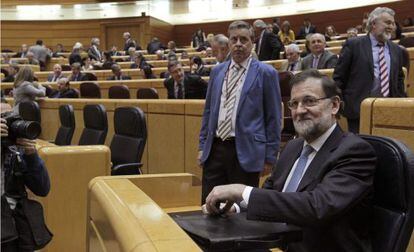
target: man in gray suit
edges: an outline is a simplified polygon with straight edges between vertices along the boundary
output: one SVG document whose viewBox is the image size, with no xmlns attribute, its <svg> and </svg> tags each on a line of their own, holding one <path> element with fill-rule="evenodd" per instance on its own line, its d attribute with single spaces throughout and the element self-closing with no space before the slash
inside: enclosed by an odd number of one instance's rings
<svg viewBox="0 0 414 252">
<path fill-rule="evenodd" d="M 62 68 L 60 64 L 55 64 L 53 68 L 53 73 L 49 74 L 47 80 L 47 82 L 56 82 L 60 79 L 65 77 L 62 72 Z"/>
<path fill-rule="evenodd" d="M 285 47 L 285 54 L 288 61 L 284 62 L 281 67 L 280 71 L 300 71 L 302 68 L 302 60 L 300 57 L 300 49 L 298 45 L 296 44 L 290 44 L 286 46 Z"/>
<path fill-rule="evenodd" d="M 36 45 L 32 46 L 29 48 L 29 52 L 32 52 L 34 56 L 35 59 L 39 62 L 41 66 L 45 66 L 47 57 L 51 55 L 48 54 L 48 51 L 44 45 L 42 40 L 37 40 L 36 43 Z"/>
<path fill-rule="evenodd" d="M 307 55 L 303 60 L 302 65 L 302 70 L 313 69 L 320 69 L 335 68 L 338 59 L 337 55 L 334 54 L 329 51 L 325 50 L 326 44 L 324 35 L 318 33 L 314 33 L 310 38 L 310 48 L 311 54 Z"/>
</svg>

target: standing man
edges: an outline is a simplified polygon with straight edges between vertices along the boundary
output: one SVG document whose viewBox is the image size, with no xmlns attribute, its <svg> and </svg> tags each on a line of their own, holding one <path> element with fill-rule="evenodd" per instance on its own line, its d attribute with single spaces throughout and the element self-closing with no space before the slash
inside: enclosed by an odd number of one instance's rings
<svg viewBox="0 0 414 252">
<path fill-rule="evenodd" d="M 43 41 L 41 40 L 37 40 L 36 43 L 36 45 L 32 46 L 29 48 L 29 52 L 33 53 L 33 57 L 38 61 L 42 67 L 42 68 L 46 65 L 46 61 L 48 56 L 50 57 L 49 53 L 45 46 L 43 45 Z"/>
<path fill-rule="evenodd" d="M 125 53 L 128 53 L 128 49 L 131 47 L 136 48 L 136 43 L 131 37 L 130 33 L 128 32 L 124 32 L 123 35 L 124 41 L 125 39 L 124 49 Z"/>
<path fill-rule="evenodd" d="M 91 45 L 88 51 L 88 56 L 92 59 L 96 61 L 101 62 L 102 60 L 102 54 L 99 49 L 100 42 L 99 38 L 92 38 L 91 41 Z"/>
<path fill-rule="evenodd" d="M 164 80 L 164 85 L 167 89 L 168 95 L 168 99 L 205 99 L 206 96 L 207 84 L 200 76 L 192 74 L 185 74 L 182 66 L 180 62 L 176 60 L 169 62 L 168 69 L 171 78 Z"/>
<path fill-rule="evenodd" d="M 296 44 L 290 44 L 286 46 L 285 47 L 285 52 L 287 60 L 288 61 L 283 63 L 280 70 L 283 71 L 299 71 L 303 68 L 302 67 L 301 65 L 302 61 L 300 57 L 300 49 L 298 45 Z"/>
<path fill-rule="evenodd" d="M 279 59 L 282 48 L 282 44 L 278 36 L 271 31 L 267 31 L 266 27 L 267 27 L 266 23 L 262 20 L 255 20 L 253 25 L 259 37 L 257 38 L 255 51 L 260 61 L 272 60 Z"/>
<path fill-rule="evenodd" d="M 304 21 L 304 26 L 301 27 L 299 32 L 297 36 L 297 39 L 305 39 L 308 34 L 311 34 L 316 33 L 316 28 L 315 26 L 311 24 L 311 22 L 309 18 L 305 18 Z"/>
<path fill-rule="evenodd" d="M 342 91 L 345 104 L 343 114 L 347 119 L 349 131 L 356 133 L 359 132 L 360 110 L 360 105 L 363 100 L 368 97 L 405 97 L 404 84 L 403 61 L 402 50 L 394 43 L 390 40 L 393 32 L 395 30 L 394 11 L 385 7 L 378 7 L 369 14 L 367 28 L 369 32 L 367 35 L 347 40 L 342 48 L 338 63 L 333 75 L 333 78 L 338 86 Z"/>
<path fill-rule="evenodd" d="M 302 70 L 311 69 L 323 69 L 334 68 L 336 65 L 338 60 L 338 56 L 329 51 L 325 50 L 326 44 L 324 35 L 318 33 L 314 33 L 316 34 L 311 35 L 309 44 L 310 50 L 310 54 L 303 58 L 302 65 Z"/>
<path fill-rule="evenodd" d="M 234 201 L 247 208 L 247 219 L 280 222 L 296 225 L 302 227 L 303 237 L 302 241 L 289 244 L 287 251 L 293 252 L 348 251 L 368 252 L 373 250 L 371 242 L 373 182 L 376 163 L 375 153 L 371 145 L 352 133 L 343 132 L 337 123 L 336 117 L 340 107 L 340 92 L 331 79 L 315 70 L 308 70 L 297 74 L 291 82 L 291 99 L 288 103 L 298 138 L 292 140 L 287 143 L 277 162 L 277 167 L 263 185 L 263 189 L 254 188 L 239 184 L 228 185 L 215 187 L 208 197 L 203 210 L 208 213 L 217 213 L 216 202 L 226 202 L 229 209 Z"/>
<path fill-rule="evenodd" d="M 210 77 L 201 128 L 199 144 L 199 162 L 203 167 L 202 190 L 202 202 L 204 202 L 208 194 L 214 186 L 232 183 L 242 183 L 258 187 L 260 171 L 270 172 L 272 166 L 276 161 L 276 156 L 279 150 L 281 126 L 281 100 L 278 73 L 273 67 L 253 59 L 251 55 L 254 35 L 250 25 L 243 21 L 235 21 L 228 27 L 231 55 L 231 59 L 213 68 Z"/>
<path fill-rule="evenodd" d="M 212 52 L 214 57 L 216 57 L 217 61 L 218 64 L 231 59 L 229 44 L 229 39 L 223 34 L 218 34 L 214 36 L 212 44 Z"/>
</svg>

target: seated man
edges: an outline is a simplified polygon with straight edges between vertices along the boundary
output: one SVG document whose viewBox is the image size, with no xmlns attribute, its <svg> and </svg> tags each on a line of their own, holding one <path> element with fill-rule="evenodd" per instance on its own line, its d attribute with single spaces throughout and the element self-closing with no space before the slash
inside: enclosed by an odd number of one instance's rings
<svg viewBox="0 0 414 252">
<path fill-rule="evenodd" d="M 69 79 L 65 78 L 62 78 L 57 81 L 58 87 L 58 91 L 50 95 L 50 98 L 78 98 L 79 96 L 77 92 L 74 89 L 70 88 L 70 83 Z"/>
<path fill-rule="evenodd" d="M 69 78 L 70 81 L 82 81 L 84 77 L 84 75 L 85 74 L 81 73 L 81 64 L 77 62 L 76 62 L 72 64 L 72 73 L 70 77 Z"/>
<path fill-rule="evenodd" d="M 200 76 L 196 75 L 185 75 L 182 65 L 179 61 L 171 61 L 168 66 L 168 70 L 172 78 L 167 79 L 164 81 L 164 85 L 168 92 L 168 99 L 205 99 L 207 88 L 207 82 L 203 80 Z"/>
<path fill-rule="evenodd" d="M 27 56 L 29 66 L 30 65 L 39 65 L 39 61 L 38 60 L 34 58 L 34 54 L 33 53 L 29 51 L 26 56 Z"/>
<path fill-rule="evenodd" d="M 113 64 L 111 68 L 113 75 L 113 76 L 107 78 L 107 80 L 131 80 L 131 77 L 129 76 L 123 75 L 122 72 L 121 67 L 117 64 Z"/>
<path fill-rule="evenodd" d="M 337 123 L 336 117 L 340 108 L 340 92 L 333 81 L 326 76 L 314 70 L 308 70 L 296 75 L 292 81 L 291 99 L 288 103 L 298 138 L 288 142 L 280 156 L 272 175 L 265 182 L 262 189 L 249 187 L 241 184 L 234 184 L 215 187 L 209 195 L 203 208 L 204 212 L 215 214 L 219 212 L 216 206 L 217 202 L 228 202 L 222 210 L 234 211 L 233 202 L 239 202 L 247 207 L 247 218 L 251 220 L 258 220 L 282 222 L 299 226 L 303 229 L 303 238 L 301 242 L 288 244 L 288 251 L 372 251 L 370 235 L 373 188 L 373 179 L 376 163 L 375 153 L 371 145 L 352 133 L 344 133 Z"/>
<path fill-rule="evenodd" d="M 53 67 L 53 73 L 49 74 L 47 80 L 49 82 L 55 82 L 60 79 L 65 77 L 62 72 L 62 68 L 60 64 L 55 64 Z"/>
<path fill-rule="evenodd" d="M 11 64 L 13 65 L 9 65 L 7 69 L 8 75 L 1 81 L 4 82 L 14 82 L 15 80 L 16 75 L 19 70 L 19 67 L 17 65 Z"/>
<path fill-rule="evenodd" d="M 303 58 L 302 65 L 302 70 L 311 69 L 322 69 L 335 68 L 338 60 L 338 56 L 329 51 L 325 50 L 326 44 L 324 35 L 317 33 L 314 34 L 309 37 L 309 44 L 310 54 Z"/>
<path fill-rule="evenodd" d="M 280 71 L 300 71 L 302 66 L 301 67 L 302 60 L 300 57 L 300 49 L 298 45 L 296 44 L 290 44 L 286 46 L 285 47 L 285 54 L 288 61 L 283 63 L 281 67 Z"/>
</svg>

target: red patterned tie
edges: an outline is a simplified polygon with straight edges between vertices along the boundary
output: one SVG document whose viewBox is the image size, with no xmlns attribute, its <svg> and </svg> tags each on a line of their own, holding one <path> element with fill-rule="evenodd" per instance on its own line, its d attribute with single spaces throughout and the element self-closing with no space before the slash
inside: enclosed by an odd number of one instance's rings
<svg viewBox="0 0 414 252">
<path fill-rule="evenodd" d="M 378 43 L 379 49 L 379 56 L 380 76 L 380 81 L 381 93 L 384 97 L 388 97 L 389 95 L 389 82 L 388 69 L 385 58 L 384 48 L 384 44 L 382 43 Z"/>
</svg>

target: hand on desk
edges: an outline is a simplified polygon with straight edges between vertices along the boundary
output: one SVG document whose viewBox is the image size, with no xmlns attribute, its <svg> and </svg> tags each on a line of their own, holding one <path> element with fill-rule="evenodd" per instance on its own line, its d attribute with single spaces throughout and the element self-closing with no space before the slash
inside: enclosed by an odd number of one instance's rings
<svg viewBox="0 0 414 252">
<path fill-rule="evenodd" d="M 202 208 L 204 213 L 213 215 L 232 212 L 235 212 L 235 209 L 233 205 L 235 202 L 239 202 L 243 200 L 242 194 L 246 186 L 241 184 L 232 184 L 219 186 L 214 187 L 206 199 L 206 204 Z M 217 207 L 217 203 L 225 203 L 225 207 Z"/>
</svg>

